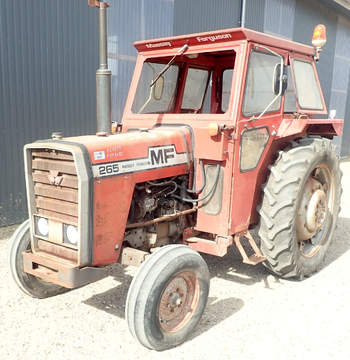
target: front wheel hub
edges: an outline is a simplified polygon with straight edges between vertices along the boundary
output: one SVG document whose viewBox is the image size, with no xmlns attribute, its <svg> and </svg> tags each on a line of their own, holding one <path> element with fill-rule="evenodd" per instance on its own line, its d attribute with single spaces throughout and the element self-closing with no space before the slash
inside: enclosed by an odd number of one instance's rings
<svg viewBox="0 0 350 360">
<path fill-rule="evenodd" d="M 194 273 L 188 271 L 178 274 L 172 278 L 164 290 L 160 300 L 158 314 L 161 328 L 167 332 L 175 332 L 184 326 L 191 317 L 197 305 L 199 297 L 199 283 Z"/>
</svg>

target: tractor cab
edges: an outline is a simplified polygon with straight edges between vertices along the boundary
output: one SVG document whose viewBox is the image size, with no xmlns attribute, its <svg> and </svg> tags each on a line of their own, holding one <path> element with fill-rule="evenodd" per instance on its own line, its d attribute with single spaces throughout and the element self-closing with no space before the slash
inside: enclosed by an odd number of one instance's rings
<svg viewBox="0 0 350 360">
<path fill-rule="evenodd" d="M 315 51 L 313 47 L 278 38 L 242 28 L 219 31 L 135 43 L 139 55 L 123 121 L 124 125 L 128 120 L 145 119 L 155 119 L 157 114 L 162 116 L 162 122 L 180 118 L 177 114 L 192 114 L 181 116 L 184 121 L 192 119 L 205 120 L 220 121 L 229 118 L 231 122 L 254 118 L 261 118 L 266 114 L 305 113 L 311 116 L 327 113 L 315 66 Z"/>
<path fill-rule="evenodd" d="M 201 160 L 208 166 L 222 162 L 219 182 L 225 190 L 226 198 L 217 193 L 218 199 L 198 210 L 196 230 L 226 235 L 245 229 L 258 221 L 256 208 L 260 194 L 259 189 L 266 175 L 266 164 L 272 161 L 275 155 L 270 146 L 284 146 L 287 136 L 304 136 L 308 133 L 332 136 L 340 132 L 342 120 L 334 120 L 331 125 L 326 125 L 318 116 L 328 114 L 320 85 L 315 64 L 320 52 L 309 46 L 243 28 L 225 30 L 138 42 L 134 44 L 139 53 L 122 121 L 122 133 L 138 129 L 150 129 L 183 125 L 190 129 L 194 144 L 192 149 L 194 166 L 199 168 Z M 194 174 L 196 183 L 201 183 L 201 175 L 198 170 Z"/>
</svg>

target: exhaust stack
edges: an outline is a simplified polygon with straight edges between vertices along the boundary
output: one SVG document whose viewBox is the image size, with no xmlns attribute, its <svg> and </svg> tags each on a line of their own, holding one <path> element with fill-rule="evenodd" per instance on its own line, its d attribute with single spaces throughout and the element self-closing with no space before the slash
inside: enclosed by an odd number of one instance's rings
<svg viewBox="0 0 350 360">
<path fill-rule="evenodd" d="M 97 133 L 105 133 L 109 134 L 111 130 L 111 72 L 108 68 L 107 49 L 107 9 L 110 5 L 106 2 L 95 0 L 88 0 L 89 5 L 98 8 L 99 45 L 99 66 L 96 72 L 96 117 Z"/>
</svg>

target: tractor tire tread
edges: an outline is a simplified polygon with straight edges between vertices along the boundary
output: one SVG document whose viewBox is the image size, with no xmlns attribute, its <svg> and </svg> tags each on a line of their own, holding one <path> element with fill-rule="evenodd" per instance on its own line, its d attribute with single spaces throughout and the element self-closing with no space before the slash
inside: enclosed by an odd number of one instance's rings
<svg viewBox="0 0 350 360">
<path fill-rule="evenodd" d="M 335 164 L 337 181 L 339 182 L 342 174 L 339 169 L 338 160 L 330 140 L 319 137 L 308 137 L 291 142 L 287 148 L 279 151 L 277 159 L 274 164 L 269 167 L 271 174 L 268 178 L 267 182 L 262 186 L 263 192 L 263 198 L 261 203 L 258 208 L 260 216 L 260 221 L 258 233 L 261 240 L 261 248 L 262 252 L 267 259 L 264 263 L 268 270 L 282 277 L 289 278 L 293 277 L 299 279 L 303 278 L 316 270 L 313 270 L 308 273 L 301 267 L 296 256 L 294 247 L 296 246 L 293 242 L 294 220 L 296 209 L 297 199 L 301 184 L 310 165 L 316 154 L 322 154 L 328 158 L 331 163 Z M 340 208 L 339 204 L 341 191 L 338 191 L 336 202 L 337 213 Z"/>
</svg>

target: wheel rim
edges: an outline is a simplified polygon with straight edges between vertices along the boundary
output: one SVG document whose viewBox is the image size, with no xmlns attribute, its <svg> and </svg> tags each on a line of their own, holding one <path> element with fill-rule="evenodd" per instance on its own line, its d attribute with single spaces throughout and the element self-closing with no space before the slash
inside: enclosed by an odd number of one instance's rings
<svg viewBox="0 0 350 360">
<path fill-rule="evenodd" d="M 200 289 L 198 278 L 193 272 L 185 271 L 174 276 L 167 284 L 161 296 L 158 309 L 158 317 L 161 329 L 166 332 L 174 332 L 178 331 L 186 325 L 196 309 L 198 304 Z"/>
<path fill-rule="evenodd" d="M 329 231 L 332 225 L 332 217 L 334 213 L 334 176 L 326 163 L 321 163 L 315 167 L 309 176 L 302 191 L 303 195 L 300 201 L 296 224 L 296 230 L 299 249 L 302 254 L 306 257 L 311 257 L 315 255 L 326 241 L 328 236 Z"/>
</svg>

